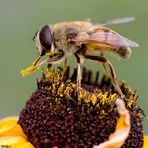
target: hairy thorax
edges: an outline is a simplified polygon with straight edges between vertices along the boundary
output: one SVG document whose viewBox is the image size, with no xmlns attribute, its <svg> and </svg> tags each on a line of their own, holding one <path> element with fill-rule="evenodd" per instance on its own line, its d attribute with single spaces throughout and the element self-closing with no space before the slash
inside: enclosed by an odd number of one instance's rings
<svg viewBox="0 0 148 148">
<path fill-rule="evenodd" d="M 79 34 L 81 33 L 79 32 L 85 31 L 87 30 L 88 32 L 88 27 L 92 26 L 91 25 L 89 22 L 85 27 L 85 29 L 81 22 L 70 22 L 68 23 L 60 23 L 53 26 L 54 30 L 53 34 L 54 38 L 54 44 L 56 49 L 58 49 L 62 50 L 67 54 L 69 55 L 74 53 L 80 48 L 81 44 L 75 41 L 74 41 L 76 36 Z"/>
</svg>

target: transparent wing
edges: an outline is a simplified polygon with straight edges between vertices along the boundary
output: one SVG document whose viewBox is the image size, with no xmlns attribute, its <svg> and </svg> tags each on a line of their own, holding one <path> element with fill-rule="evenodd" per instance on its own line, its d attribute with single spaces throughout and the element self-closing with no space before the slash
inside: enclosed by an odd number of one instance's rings
<svg viewBox="0 0 148 148">
<path fill-rule="evenodd" d="M 114 19 L 109 20 L 100 22 L 98 23 L 95 24 L 101 26 L 109 25 L 118 24 L 127 23 L 135 20 L 135 17 L 131 16 L 127 17 L 126 17 Z"/>
<path fill-rule="evenodd" d="M 98 31 L 89 35 L 86 35 L 86 33 L 81 33 L 76 37 L 75 41 L 83 43 L 90 43 L 88 42 L 102 44 L 110 45 L 113 47 L 111 48 L 127 47 L 139 47 L 139 45 L 135 42 L 128 39 L 114 32 L 110 31 L 107 32 L 103 31 Z"/>
</svg>

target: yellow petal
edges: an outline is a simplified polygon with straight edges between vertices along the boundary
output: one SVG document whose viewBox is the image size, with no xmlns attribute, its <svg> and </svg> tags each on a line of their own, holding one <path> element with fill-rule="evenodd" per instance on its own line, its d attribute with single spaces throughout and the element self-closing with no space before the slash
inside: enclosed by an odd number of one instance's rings
<svg viewBox="0 0 148 148">
<path fill-rule="evenodd" d="M 123 101 L 124 100 L 118 99 L 116 99 L 116 104 L 118 107 L 118 111 L 120 115 L 120 116 L 117 122 L 116 129 L 114 133 L 110 134 L 109 139 L 109 140 L 97 146 L 94 146 L 94 148 L 120 148 L 124 143 L 129 134 L 130 130 L 130 118 L 128 110 L 127 110 Z"/>
<path fill-rule="evenodd" d="M 148 148 L 148 136 L 144 136 L 144 144 L 143 148 Z"/>
<path fill-rule="evenodd" d="M 0 138 L 0 145 L 1 147 L 14 148 L 34 148 L 34 147 L 31 143 L 27 142 L 25 138 L 18 136 L 10 137 L 12 136 L 6 136 L 8 137 L 4 137 Z"/>
<path fill-rule="evenodd" d="M 17 124 L 18 118 L 19 117 L 7 117 L 9 118 L 5 118 L 1 120 L 0 121 L 0 139 L 1 137 L 10 136 L 21 136 L 25 137 L 25 136 L 19 124 Z"/>
<path fill-rule="evenodd" d="M 32 144 L 28 142 L 27 143 L 26 137 L 23 132 L 19 124 L 17 124 L 18 118 L 19 117 L 9 117 L 5 118 L 1 120 L 0 121 L 0 147 L 15 148 L 34 148 Z"/>
</svg>

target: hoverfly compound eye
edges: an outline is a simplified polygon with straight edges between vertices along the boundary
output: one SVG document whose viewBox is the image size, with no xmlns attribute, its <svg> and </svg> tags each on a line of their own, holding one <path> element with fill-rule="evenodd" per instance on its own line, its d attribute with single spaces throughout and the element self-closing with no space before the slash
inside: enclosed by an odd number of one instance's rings
<svg viewBox="0 0 148 148">
<path fill-rule="evenodd" d="M 52 41 L 52 34 L 50 29 L 48 25 L 46 25 L 42 27 L 40 31 L 39 36 L 40 43 L 43 49 L 47 51 L 51 49 Z"/>
</svg>

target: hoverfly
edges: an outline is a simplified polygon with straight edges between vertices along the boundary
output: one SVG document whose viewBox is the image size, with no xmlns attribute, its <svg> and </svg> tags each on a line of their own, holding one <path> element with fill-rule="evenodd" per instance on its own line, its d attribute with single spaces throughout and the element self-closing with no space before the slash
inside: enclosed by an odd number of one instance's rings
<svg viewBox="0 0 148 148">
<path fill-rule="evenodd" d="M 124 95 L 116 82 L 116 74 L 112 64 L 108 59 L 104 57 L 104 52 L 112 52 L 125 59 L 129 58 L 131 54 L 131 50 L 130 47 L 136 47 L 140 46 L 137 43 L 126 38 L 109 28 L 105 27 L 105 25 L 110 25 L 115 24 L 126 23 L 134 20 L 134 17 L 126 17 L 122 18 L 116 19 L 106 21 L 95 24 L 85 21 L 77 21 L 63 22 L 48 26 L 49 25 L 45 25 L 39 28 L 35 34 L 34 39 L 39 57 L 33 64 L 33 65 L 24 70 L 20 71 L 23 76 L 28 74 L 40 68 L 41 65 L 45 64 L 55 64 L 60 62 L 65 61 L 65 68 L 66 66 L 66 62 L 69 57 L 73 55 L 75 56 L 77 63 L 77 85 L 81 87 L 81 66 L 85 59 L 87 59 L 101 63 L 105 72 L 111 79 L 112 83 L 121 96 L 125 96 Z M 44 61 L 39 62 L 42 56 L 47 56 L 47 59 L 43 60 Z"/>
</svg>

